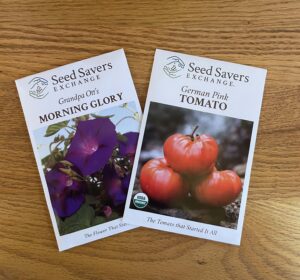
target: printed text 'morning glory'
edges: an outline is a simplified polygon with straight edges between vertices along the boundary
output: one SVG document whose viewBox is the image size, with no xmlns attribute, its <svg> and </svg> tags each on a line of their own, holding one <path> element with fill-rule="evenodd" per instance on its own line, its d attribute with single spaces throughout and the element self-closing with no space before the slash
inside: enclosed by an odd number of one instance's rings
<svg viewBox="0 0 300 280">
<path fill-rule="evenodd" d="M 61 110 L 59 110 L 42 115 L 39 116 L 39 123 L 43 123 L 54 120 L 54 119 L 58 119 L 81 112 L 88 110 L 90 108 L 95 108 L 99 107 L 120 101 L 123 99 L 122 92 L 113 95 L 107 96 L 101 99 L 96 99 L 92 100 L 88 105 L 88 103 L 84 103 L 66 108 Z"/>
</svg>

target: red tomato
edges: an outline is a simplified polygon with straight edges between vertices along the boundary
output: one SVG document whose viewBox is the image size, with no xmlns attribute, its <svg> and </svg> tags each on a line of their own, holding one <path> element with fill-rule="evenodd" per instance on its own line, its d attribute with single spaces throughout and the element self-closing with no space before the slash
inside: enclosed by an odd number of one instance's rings
<svg viewBox="0 0 300 280">
<path fill-rule="evenodd" d="M 181 175 L 172 170 L 167 164 L 166 160 L 162 158 L 149 160 L 142 168 L 140 175 L 140 184 L 143 192 L 147 194 L 149 198 L 162 203 L 168 203 L 174 201 L 183 197 L 187 194 L 187 188 Z"/>
<path fill-rule="evenodd" d="M 167 138 L 164 144 L 164 155 L 169 165 L 176 171 L 183 174 L 192 175 L 202 175 L 208 173 L 214 165 L 218 155 L 218 145 L 213 137 L 207 135 L 193 136 L 176 133 Z"/>
<path fill-rule="evenodd" d="M 195 197 L 201 202 L 211 206 L 217 206 L 215 207 L 223 206 L 227 205 L 232 202 L 237 198 L 240 193 L 242 189 L 242 183 L 240 178 L 234 171 L 228 170 L 223 171 L 214 171 L 199 182 L 196 186 L 194 190 Z"/>
</svg>

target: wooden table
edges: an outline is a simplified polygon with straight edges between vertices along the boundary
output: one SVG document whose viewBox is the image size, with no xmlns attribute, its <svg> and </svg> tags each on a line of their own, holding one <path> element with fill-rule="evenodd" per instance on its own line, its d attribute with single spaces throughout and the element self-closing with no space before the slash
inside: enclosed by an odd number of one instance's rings
<svg viewBox="0 0 300 280">
<path fill-rule="evenodd" d="M 300 1 L 294 1 L 209 1 L 57 1 L 31 1 L 1 0 L 0 5 L 0 114 L 0 198 L 0 279 L 152 279 L 185 279 L 300 279 L 300 242 L 299 238 L 300 224 L 299 214 L 300 204 L 299 168 L 300 154 L 300 118 L 299 114 L 300 66 Z M 144 106 L 155 47 L 267 68 L 268 74 L 264 97 L 241 247 L 237 247 L 174 234 L 141 228 L 59 253 L 56 244 L 40 181 L 14 81 L 21 77 L 110 51 L 120 48 L 125 49 L 141 102 Z"/>
</svg>

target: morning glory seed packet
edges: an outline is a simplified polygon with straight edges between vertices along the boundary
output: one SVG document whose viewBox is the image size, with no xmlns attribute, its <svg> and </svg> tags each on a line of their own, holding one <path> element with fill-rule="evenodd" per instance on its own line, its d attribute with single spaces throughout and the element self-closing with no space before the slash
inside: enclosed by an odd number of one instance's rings
<svg viewBox="0 0 300 280">
<path fill-rule="evenodd" d="M 138 137 L 141 114 L 141 109 L 123 49 L 115 51 L 19 79 L 16 83 L 34 152 L 59 250 L 61 251 L 99 239 L 129 230 L 135 227 L 122 222 L 124 209 Z"/>
</svg>

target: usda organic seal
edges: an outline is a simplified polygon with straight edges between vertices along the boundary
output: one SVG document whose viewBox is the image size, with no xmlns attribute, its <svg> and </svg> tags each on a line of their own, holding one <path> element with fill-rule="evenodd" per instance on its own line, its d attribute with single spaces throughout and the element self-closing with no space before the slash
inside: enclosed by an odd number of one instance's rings
<svg viewBox="0 0 300 280">
<path fill-rule="evenodd" d="M 137 193 L 133 198 L 133 202 L 135 206 L 136 207 L 140 209 L 145 208 L 148 204 L 148 200 L 149 202 L 148 196 L 144 193 Z"/>
</svg>

